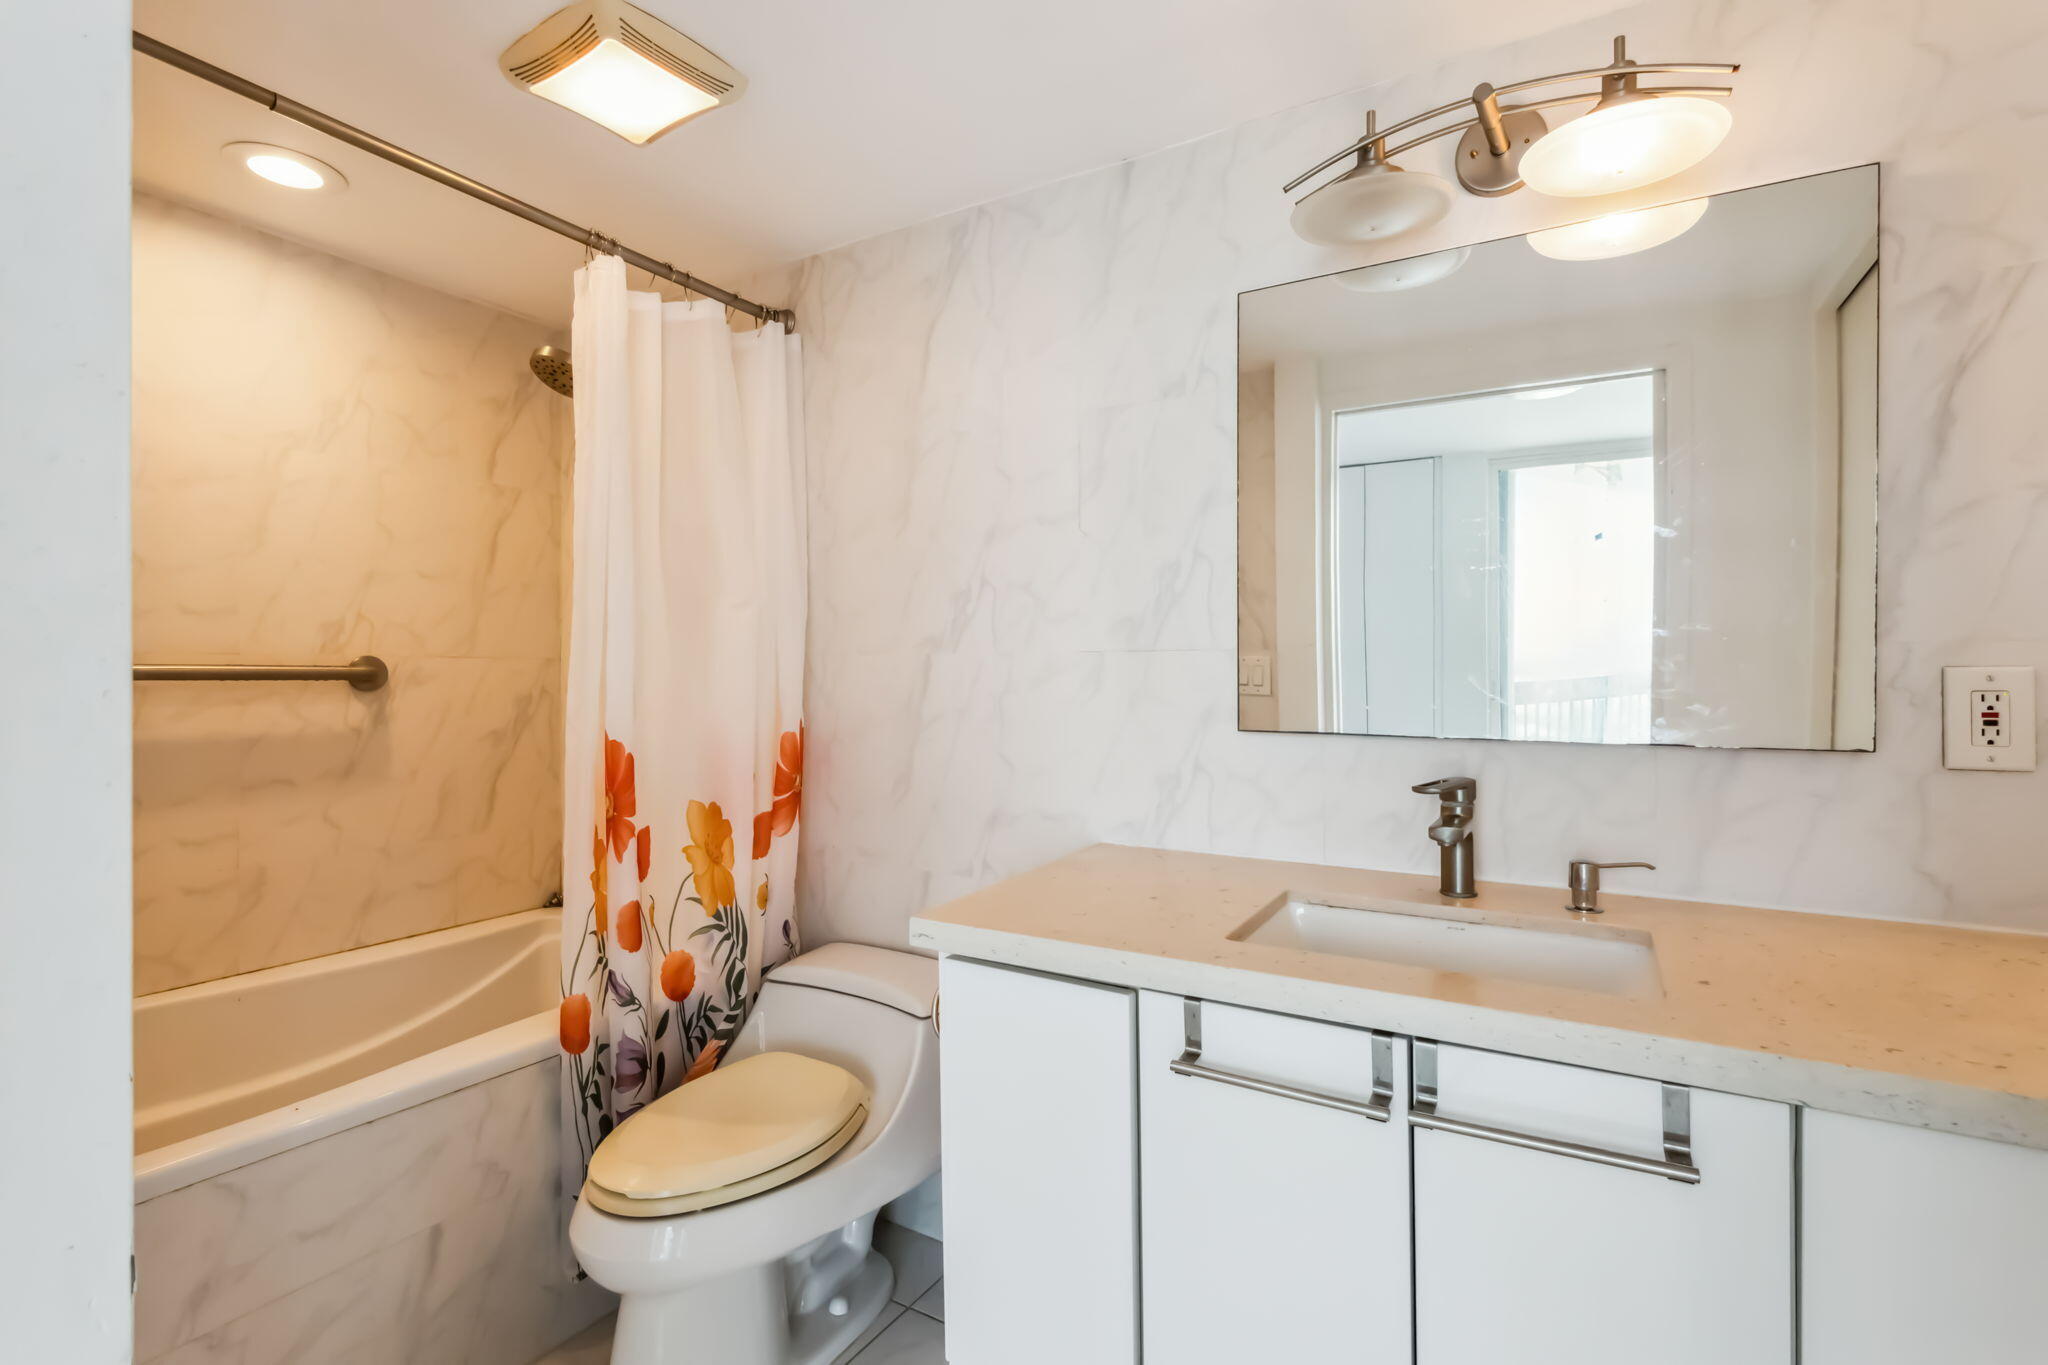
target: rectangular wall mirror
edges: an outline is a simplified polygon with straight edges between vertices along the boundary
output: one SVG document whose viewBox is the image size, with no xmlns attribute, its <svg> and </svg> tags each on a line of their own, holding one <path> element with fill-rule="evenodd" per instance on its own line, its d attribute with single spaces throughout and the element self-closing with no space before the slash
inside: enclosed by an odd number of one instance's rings
<svg viewBox="0 0 2048 1365">
<path fill-rule="evenodd" d="M 1869 165 L 1721 195 L 1666 211 L 1678 235 L 1630 254 L 1564 260 L 1575 244 L 1538 233 L 1256 290 L 1239 297 L 1239 728 L 1253 730 L 1709 747 L 1863 750 L 1874 748 L 1878 169 Z"/>
</svg>

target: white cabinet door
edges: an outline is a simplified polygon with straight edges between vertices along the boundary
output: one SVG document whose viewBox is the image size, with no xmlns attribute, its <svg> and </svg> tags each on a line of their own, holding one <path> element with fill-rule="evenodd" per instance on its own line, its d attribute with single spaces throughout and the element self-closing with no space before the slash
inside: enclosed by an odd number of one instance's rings
<svg viewBox="0 0 2048 1365">
<path fill-rule="evenodd" d="M 2037 1365 L 2048 1357 L 2048 1153 L 1882 1122 L 1807 1111 L 1802 1146 L 1804 1365 Z"/>
<path fill-rule="evenodd" d="M 1653 1081 L 1418 1041 L 1413 1059 L 1417 1362 L 1424 1365 L 1769 1365 L 1794 1359 L 1794 1122 L 1789 1106 L 1706 1091 L 1667 1088 Z M 1697 1184 L 1583 1158 L 1602 1154 L 1651 1166 L 1685 1159 L 1684 1144 L 1666 1142 L 1667 1120 L 1674 1139 L 1688 1138 Z M 1510 1143 L 1571 1144 L 1580 1157 Z M 1428 1102 L 1433 1062 L 1436 1102 Z"/>
<path fill-rule="evenodd" d="M 1148 992 L 1140 993 L 1140 1058 L 1144 1357 L 1164 1365 L 1246 1365 L 1255 1362 L 1375 1365 L 1411 1361 L 1408 1136 L 1404 1122 L 1406 1040 L 1352 1028 Z"/>
<path fill-rule="evenodd" d="M 947 1360 L 953 1365 L 1128 1365 L 1137 1360 L 1135 997 L 1129 991 L 947 957 L 941 964 L 941 1097 Z"/>
</svg>

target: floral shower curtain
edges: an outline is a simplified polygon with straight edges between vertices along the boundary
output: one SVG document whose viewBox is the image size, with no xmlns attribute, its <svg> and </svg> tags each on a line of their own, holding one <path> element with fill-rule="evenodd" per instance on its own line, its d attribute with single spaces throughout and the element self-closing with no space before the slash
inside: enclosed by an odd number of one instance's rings
<svg viewBox="0 0 2048 1365">
<path fill-rule="evenodd" d="M 576 273 L 572 350 L 575 368 L 575 470 L 565 745 L 563 993 L 560 1032 L 576 1184 L 594 1146 L 627 1116 L 661 1093 L 712 1069 L 742 1023 L 762 971 L 797 951 L 792 902 L 803 755 L 801 689 L 805 599 L 799 342 L 777 324 L 735 335 L 721 306 L 628 291 L 624 263 L 603 255 Z"/>
</svg>

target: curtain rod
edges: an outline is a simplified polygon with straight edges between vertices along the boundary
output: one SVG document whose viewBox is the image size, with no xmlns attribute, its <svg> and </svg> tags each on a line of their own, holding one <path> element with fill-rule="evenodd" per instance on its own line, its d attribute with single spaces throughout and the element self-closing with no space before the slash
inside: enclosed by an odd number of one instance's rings
<svg viewBox="0 0 2048 1365">
<path fill-rule="evenodd" d="M 766 322 L 777 322 L 794 331 L 795 316 L 792 310 L 772 308 L 710 284 L 668 264 L 498 190 L 152 38 L 134 30 L 133 49 L 250 100 L 299 123 L 600 252 L 618 256 L 628 264 Z"/>
</svg>

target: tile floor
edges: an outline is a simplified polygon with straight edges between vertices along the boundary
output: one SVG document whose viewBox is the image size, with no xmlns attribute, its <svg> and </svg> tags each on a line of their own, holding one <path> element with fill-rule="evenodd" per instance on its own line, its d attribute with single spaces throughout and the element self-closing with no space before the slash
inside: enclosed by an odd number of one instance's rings
<svg viewBox="0 0 2048 1365">
<path fill-rule="evenodd" d="M 894 1298 L 859 1340 L 837 1359 L 840 1365 L 944 1365 L 943 1332 L 944 1302 L 941 1243 L 892 1223 L 877 1223 L 875 1243 L 895 1269 Z M 612 1323 L 608 1316 L 533 1365 L 608 1365 Z"/>
</svg>

